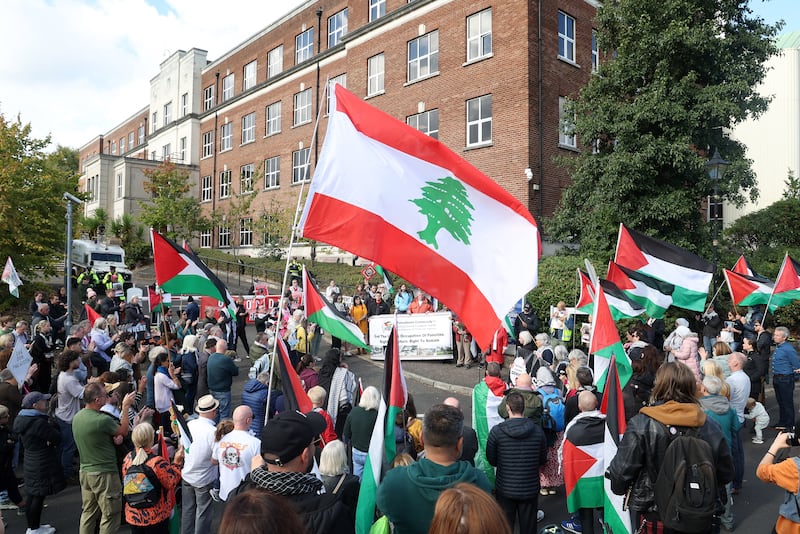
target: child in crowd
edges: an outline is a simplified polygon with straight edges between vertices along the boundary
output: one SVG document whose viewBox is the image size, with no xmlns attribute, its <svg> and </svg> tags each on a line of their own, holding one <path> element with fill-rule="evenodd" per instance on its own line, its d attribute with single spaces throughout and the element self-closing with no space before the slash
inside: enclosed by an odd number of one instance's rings
<svg viewBox="0 0 800 534">
<path fill-rule="evenodd" d="M 744 417 L 749 420 L 755 420 L 755 429 L 756 435 L 752 440 L 753 443 L 758 444 L 763 444 L 763 438 L 762 431 L 769 426 L 770 420 L 769 416 L 762 403 L 758 402 L 751 397 L 747 402 Z"/>
</svg>

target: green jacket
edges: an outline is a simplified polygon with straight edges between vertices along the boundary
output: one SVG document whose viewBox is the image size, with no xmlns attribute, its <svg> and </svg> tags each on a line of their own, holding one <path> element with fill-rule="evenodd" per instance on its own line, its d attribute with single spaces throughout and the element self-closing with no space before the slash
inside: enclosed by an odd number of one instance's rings
<svg viewBox="0 0 800 534">
<path fill-rule="evenodd" d="M 524 397 L 525 405 L 524 416 L 530 419 L 538 425 L 541 425 L 541 419 L 543 411 L 542 399 L 535 391 L 512 388 L 506 391 L 506 394 L 498 407 L 498 414 L 504 419 L 508 419 L 509 415 L 506 405 L 507 394 L 513 392 L 519 393 Z"/>
</svg>

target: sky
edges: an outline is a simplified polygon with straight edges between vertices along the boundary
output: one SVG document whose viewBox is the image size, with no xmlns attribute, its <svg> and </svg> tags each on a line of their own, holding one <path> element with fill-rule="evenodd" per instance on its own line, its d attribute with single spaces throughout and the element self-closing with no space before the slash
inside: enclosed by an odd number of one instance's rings
<svg viewBox="0 0 800 534">
<path fill-rule="evenodd" d="M 159 64 L 176 50 L 207 49 L 209 61 L 215 60 L 306 0 L 104 0 L 3 0 L 3 30 L 0 34 L 0 71 L 0 114 L 13 121 L 19 115 L 23 123 L 31 123 L 33 137 L 41 139 L 50 134 L 53 150 L 57 144 L 77 149 L 120 123 L 148 104 L 150 79 L 158 73 Z M 800 29 L 800 0 L 749 0 L 753 11 L 770 23 L 783 18 L 787 23 L 783 31 Z"/>
</svg>

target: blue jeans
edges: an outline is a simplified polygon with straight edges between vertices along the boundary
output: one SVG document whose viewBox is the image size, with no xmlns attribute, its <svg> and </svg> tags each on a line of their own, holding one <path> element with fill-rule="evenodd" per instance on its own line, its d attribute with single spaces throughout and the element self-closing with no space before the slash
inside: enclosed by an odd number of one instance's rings
<svg viewBox="0 0 800 534">
<path fill-rule="evenodd" d="M 206 486 L 196 487 L 182 481 L 182 504 L 181 527 L 181 534 L 205 534 L 211 531 L 213 515 L 212 500 L 210 490 L 214 487 L 213 483 Z"/>
<path fill-rule="evenodd" d="M 793 402 L 794 380 L 794 376 L 788 375 L 776 375 L 773 375 L 773 385 L 777 402 L 779 407 L 779 417 L 777 425 L 789 429 L 793 429 L 795 422 L 795 410 Z"/>
<path fill-rule="evenodd" d="M 366 460 L 368 454 L 367 452 L 363 452 L 355 448 L 352 449 L 353 471 L 354 475 L 358 476 L 360 482 L 361 481 Z"/>
<path fill-rule="evenodd" d="M 61 464 L 65 478 L 70 478 L 74 476 L 73 461 L 77 448 L 74 439 L 72 428 L 72 424 L 64 421 L 56 417 L 61 434 L 60 453 Z"/>
<path fill-rule="evenodd" d="M 210 391 L 211 395 L 219 402 L 218 413 L 216 421 L 218 423 L 220 419 L 231 418 L 232 413 L 231 406 L 231 391 L 224 392 L 218 391 Z"/>
<path fill-rule="evenodd" d="M 710 358 L 713 354 L 713 347 L 716 342 L 716 337 L 703 336 L 703 345 Z"/>
<path fill-rule="evenodd" d="M 742 422 L 739 430 L 732 437 L 731 447 L 735 470 L 735 476 L 733 482 L 733 488 L 737 489 L 741 488 L 744 474 L 744 454 L 742 438 L 742 434 L 744 427 Z"/>
</svg>

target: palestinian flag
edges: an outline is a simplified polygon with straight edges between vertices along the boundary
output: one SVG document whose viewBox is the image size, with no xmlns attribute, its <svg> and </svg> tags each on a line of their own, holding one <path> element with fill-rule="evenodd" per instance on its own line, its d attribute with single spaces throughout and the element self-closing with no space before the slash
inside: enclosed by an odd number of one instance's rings
<svg viewBox="0 0 800 534">
<path fill-rule="evenodd" d="M 305 297 L 305 309 L 309 323 L 315 323 L 335 337 L 362 348 L 368 348 L 363 335 L 359 328 L 323 297 L 313 279 L 303 265 L 303 293 Z"/>
<path fill-rule="evenodd" d="M 701 312 L 704 311 L 709 288 L 714 272 L 714 266 L 690 251 L 648 236 L 627 228 L 621 224 L 614 261 L 621 266 L 671 284 L 675 287 L 672 296 L 674 306 Z"/>
<path fill-rule="evenodd" d="M 623 388 L 632 375 L 631 364 L 620 340 L 619 334 L 610 312 L 604 292 L 598 291 L 593 316 L 591 338 L 589 352 L 594 355 L 594 374 L 598 390 L 603 392 L 609 371 L 613 366 L 612 362 L 616 362 L 615 375 L 619 374 L 619 380 Z"/>
<path fill-rule="evenodd" d="M 774 284 L 760 281 L 753 277 L 737 273 L 728 269 L 724 269 L 723 271 L 733 302 L 737 306 L 749 306 L 768 303 L 773 290 Z"/>
<path fill-rule="evenodd" d="M 770 302 L 769 308 L 772 310 L 778 307 L 787 305 L 797 300 L 800 300 L 800 263 L 788 256 L 787 254 L 782 265 L 775 283 Z"/>
<path fill-rule="evenodd" d="M 626 424 L 621 382 L 616 370 L 615 359 L 612 355 L 612 360 L 608 376 L 609 387 L 605 391 L 601 407 L 601 412 L 606 415 L 603 454 L 603 473 L 607 470 L 616 454 L 621 440 L 626 428 Z M 603 505 L 604 511 L 605 532 L 612 532 L 616 534 L 633 532 L 629 513 L 624 506 L 624 496 L 615 495 L 611 490 L 610 479 L 603 477 L 604 489 L 604 501 Z"/>
<path fill-rule="evenodd" d="M 313 411 L 313 406 L 311 401 L 303 387 L 301 380 L 293 366 L 289 357 L 288 349 L 281 336 L 276 336 L 278 343 L 278 356 L 277 361 L 278 371 L 281 381 L 285 410 L 298 411 L 302 413 L 307 413 Z"/>
<path fill-rule="evenodd" d="M 93 308 L 85 303 L 84 305 L 86 313 L 87 320 L 88 320 L 92 326 L 97 319 L 103 317 Z"/>
<path fill-rule="evenodd" d="M 495 470 L 486 457 L 486 445 L 490 431 L 496 425 L 503 421 L 498 412 L 498 408 L 504 398 L 502 392 L 494 392 L 484 380 L 473 387 L 472 400 L 472 420 L 478 439 L 478 451 L 475 457 L 475 466 L 484 472 L 492 485 L 494 485 L 495 477 Z"/>
<path fill-rule="evenodd" d="M 741 255 L 732 269 L 733 272 L 753 278 L 761 282 L 771 283 L 771 280 L 756 273 L 743 255 Z"/>
<path fill-rule="evenodd" d="M 601 278 L 599 282 L 602 289 L 605 294 L 614 322 L 624 318 L 635 317 L 645 313 L 645 309 L 640 304 L 629 297 L 612 282 Z M 593 285 L 591 279 L 588 274 L 577 268 L 578 277 L 581 289 L 576 309 L 590 315 L 593 314 L 594 305 L 593 290 Z"/>
<path fill-rule="evenodd" d="M 606 423 L 604 417 L 580 414 L 566 428 L 562 452 L 564 476 L 568 511 L 572 513 L 577 512 L 581 508 L 600 508 L 604 506 L 603 486 L 604 466 L 603 459 L 604 439 Z"/>
<path fill-rule="evenodd" d="M 616 285 L 625 295 L 642 306 L 650 317 L 663 318 L 666 311 L 673 302 L 672 296 L 675 286 L 650 276 L 621 266 L 610 260 L 606 279 Z"/>
<path fill-rule="evenodd" d="M 215 299 L 227 307 L 231 317 L 235 317 L 236 307 L 231 295 L 225 286 L 213 272 L 194 254 L 180 247 L 174 242 L 151 229 L 151 234 L 156 282 L 164 292 L 181 295 L 196 295 L 207 296 Z"/>
<path fill-rule="evenodd" d="M 383 394 L 370 442 L 368 454 L 364 468 L 356 512 L 356 534 L 368 534 L 375 519 L 376 497 L 378 486 L 382 477 L 382 469 L 384 465 L 390 465 L 396 454 L 394 431 L 394 422 L 397 415 L 404 409 L 407 398 L 407 390 L 401 365 L 395 324 L 388 341 L 385 353 L 384 368 L 384 385 Z"/>
<path fill-rule="evenodd" d="M 393 282 L 388 272 L 379 265 L 373 262 L 372 265 L 376 272 L 378 276 L 382 278 L 387 294 L 390 295 L 394 293 Z"/>
<path fill-rule="evenodd" d="M 151 312 L 162 312 L 164 308 L 167 308 L 171 307 L 171 294 L 167 293 L 160 293 L 153 288 L 149 286 L 147 287 L 148 293 L 148 300 Z"/>
<path fill-rule="evenodd" d="M 333 245 L 375 262 L 438 299 L 463 321 L 480 346 L 487 346 L 514 301 L 537 285 L 540 236 L 537 225 L 527 208 L 513 196 L 439 141 L 378 110 L 337 84 L 332 91 L 332 105 L 325 139 L 299 225 L 300 235 Z M 486 261 L 502 257 L 502 262 Z"/>
</svg>

